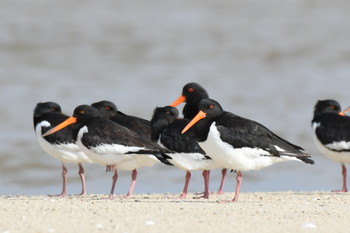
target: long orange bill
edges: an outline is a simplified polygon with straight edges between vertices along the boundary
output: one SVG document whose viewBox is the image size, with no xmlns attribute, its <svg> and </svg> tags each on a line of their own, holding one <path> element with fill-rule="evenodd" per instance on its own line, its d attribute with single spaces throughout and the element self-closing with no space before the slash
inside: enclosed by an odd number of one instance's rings
<svg viewBox="0 0 350 233">
<path fill-rule="evenodd" d="M 175 107 L 184 102 L 186 102 L 186 97 L 185 96 L 181 96 L 176 100 L 169 106 L 174 107 Z"/>
<path fill-rule="evenodd" d="M 77 120 L 77 118 L 73 117 L 69 117 L 69 118 L 55 127 L 43 134 L 43 137 L 47 136 L 60 130 L 66 127 L 71 124 L 75 123 Z"/>
<path fill-rule="evenodd" d="M 188 123 L 182 131 L 181 133 L 183 134 L 184 133 L 189 129 L 195 124 L 202 119 L 206 117 L 206 113 L 202 111 L 199 111 L 197 115 Z"/>
<path fill-rule="evenodd" d="M 350 111 L 350 106 L 341 112 L 339 112 L 339 115 L 344 116 L 345 116 L 345 113 Z"/>
</svg>

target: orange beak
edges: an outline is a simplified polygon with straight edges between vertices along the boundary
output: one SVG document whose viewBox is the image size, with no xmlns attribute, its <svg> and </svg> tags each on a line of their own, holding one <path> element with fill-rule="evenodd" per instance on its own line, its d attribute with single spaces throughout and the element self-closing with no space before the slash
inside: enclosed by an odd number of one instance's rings
<svg viewBox="0 0 350 233">
<path fill-rule="evenodd" d="M 71 124 L 75 123 L 77 120 L 77 118 L 73 117 L 71 117 L 69 118 L 55 127 L 43 134 L 43 137 L 47 136 L 60 130 L 66 127 Z"/>
<path fill-rule="evenodd" d="M 339 112 L 339 115 L 344 116 L 345 116 L 345 113 L 350 111 L 350 106 L 341 112 Z"/>
<path fill-rule="evenodd" d="M 181 96 L 176 100 L 169 106 L 174 107 L 175 107 L 184 102 L 186 102 L 186 97 L 185 96 Z"/>
<path fill-rule="evenodd" d="M 206 117 L 206 113 L 202 111 L 199 111 L 197 115 L 188 123 L 182 131 L 181 133 L 183 134 L 184 133 L 189 129 L 195 124 L 202 119 Z"/>
</svg>

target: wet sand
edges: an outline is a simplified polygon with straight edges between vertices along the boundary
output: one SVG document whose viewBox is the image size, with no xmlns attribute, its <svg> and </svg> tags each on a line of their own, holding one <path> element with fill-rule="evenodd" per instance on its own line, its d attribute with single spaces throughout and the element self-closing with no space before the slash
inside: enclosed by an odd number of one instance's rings
<svg viewBox="0 0 350 233">
<path fill-rule="evenodd" d="M 322 192 L 273 192 L 269 193 L 242 193 L 238 203 L 227 203 L 222 200 L 231 200 L 234 193 L 228 193 L 221 195 L 211 195 L 209 200 L 195 199 L 198 194 L 189 194 L 186 200 L 176 200 L 177 194 L 139 194 L 127 200 L 121 196 L 115 196 L 114 200 L 106 200 L 106 195 L 95 195 L 91 194 L 85 197 L 69 196 L 64 198 L 43 196 L 0 196 L 0 233 L 25 232 L 119 232 L 123 233 L 146 232 L 241 232 L 344 232 L 350 228 L 350 194 Z"/>
</svg>

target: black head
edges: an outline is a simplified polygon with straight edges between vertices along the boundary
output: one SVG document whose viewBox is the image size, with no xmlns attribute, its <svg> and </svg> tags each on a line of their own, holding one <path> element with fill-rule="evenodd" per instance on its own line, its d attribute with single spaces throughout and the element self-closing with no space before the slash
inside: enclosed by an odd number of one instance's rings
<svg viewBox="0 0 350 233">
<path fill-rule="evenodd" d="M 205 98 L 209 98 L 209 96 L 206 90 L 200 85 L 198 83 L 192 82 L 193 83 L 189 83 L 184 86 L 182 92 L 182 97 L 183 95 L 186 99 L 186 102 L 189 103 L 198 104 L 201 100 Z"/>
<path fill-rule="evenodd" d="M 168 123 L 166 124 L 169 124 L 179 117 L 179 111 L 174 107 L 168 106 L 164 106 L 166 107 L 158 107 L 154 110 L 152 118 L 151 123 L 154 122 L 163 121 Z"/>
<path fill-rule="evenodd" d="M 99 110 L 102 115 L 108 118 L 112 117 L 113 116 L 117 113 L 118 110 L 115 104 L 109 101 L 103 100 L 105 101 L 102 101 L 91 104 L 91 106 Z"/>
<path fill-rule="evenodd" d="M 184 133 L 197 123 L 198 128 L 202 128 L 204 130 L 208 131 L 211 124 L 215 119 L 217 117 L 223 112 L 223 110 L 219 103 L 217 101 L 210 99 L 204 99 L 200 101 L 198 106 L 199 110 L 199 111 L 195 117 L 190 121 L 182 131 L 182 133 Z M 202 135 L 197 138 L 199 138 L 204 135 Z"/>
<path fill-rule="evenodd" d="M 212 99 L 204 99 L 199 102 L 199 107 L 198 105 L 199 110 L 204 112 L 205 114 L 206 112 L 206 118 L 214 118 L 221 114 L 223 111 L 223 110 L 220 104 L 216 101 Z"/>
<path fill-rule="evenodd" d="M 76 107 L 73 114 L 73 117 L 76 118 L 78 124 L 79 123 L 84 123 L 94 118 L 101 117 L 103 116 L 97 109 L 91 106 L 87 105 L 81 105 L 77 107 Z"/>
<path fill-rule="evenodd" d="M 155 108 L 151 121 L 151 138 L 153 141 L 157 141 L 162 130 L 166 127 L 172 123 L 178 118 L 179 114 L 178 110 L 174 107 L 168 106 L 164 106 L 166 107 L 159 107 Z"/>
<path fill-rule="evenodd" d="M 61 108 L 57 103 L 53 102 L 41 102 L 37 104 L 34 110 L 34 118 L 40 117 L 44 115 L 44 114 L 51 113 L 62 113 Z"/>
<path fill-rule="evenodd" d="M 336 101 L 334 100 L 329 99 L 325 100 L 319 100 L 316 104 L 314 108 L 314 117 L 318 116 L 325 113 L 333 113 L 338 114 L 341 112 L 341 108 L 340 104 Z"/>
</svg>

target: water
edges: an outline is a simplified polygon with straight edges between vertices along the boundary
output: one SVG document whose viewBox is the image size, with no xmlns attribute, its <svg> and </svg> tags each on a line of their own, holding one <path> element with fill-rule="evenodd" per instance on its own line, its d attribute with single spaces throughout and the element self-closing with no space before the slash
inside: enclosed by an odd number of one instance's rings
<svg viewBox="0 0 350 233">
<path fill-rule="evenodd" d="M 60 163 L 43 152 L 36 141 L 32 124 L 32 113 L 37 102 L 54 101 L 59 103 L 65 113 L 71 114 L 75 106 L 105 99 L 115 102 L 122 112 L 150 119 L 154 107 L 169 104 L 178 97 L 184 84 L 194 81 L 204 85 L 211 97 L 219 101 L 226 110 L 259 121 L 281 136 L 305 148 L 307 152 L 313 154 L 316 165 L 312 166 L 296 162 L 277 164 L 259 171 L 244 172 L 242 192 L 301 190 L 307 191 L 336 189 L 341 187 L 340 165 L 325 158 L 319 153 L 314 144 L 310 125 L 314 105 L 318 99 L 335 98 L 346 108 L 350 103 L 349 85 L 350 81 L 350 31 L 350 2 L 341 0 L 329 1 L 324 0 L 250 1 L 237 0 L 231 1 L 188 0 L 172 1 L 165 0 L 143 1 L 91 1 L 3 0 L 0 4 L 0 194 L 46 194 L 59 193 L 61 188 Z M 140 170 L 135 193 L 179 193 L 183 186 L 185 172 L 160 165 Z M 88 193 L 108 193 L 111 183 L 111 174 L 105 174 L 103 166 L 86 165 Z M 68 165 L 69 173 L 68 193 L 80 193 L 80 188 L 76 165 Z M 126 193 L 130 180 L 130 172 L 121 172 L 117 187 L 117 193 Z M 189 192 L 203 191 L 203 184 L 200 172 L 193 172 Z M 213 170 L 210 189 L 218 189 L 220 170 Z M 224 191 L 234 191 L 234 174 L 230 174 Z"/>
</svg>

